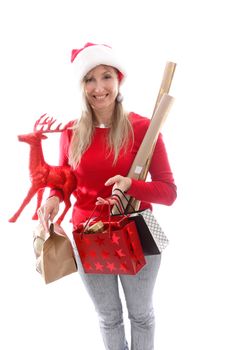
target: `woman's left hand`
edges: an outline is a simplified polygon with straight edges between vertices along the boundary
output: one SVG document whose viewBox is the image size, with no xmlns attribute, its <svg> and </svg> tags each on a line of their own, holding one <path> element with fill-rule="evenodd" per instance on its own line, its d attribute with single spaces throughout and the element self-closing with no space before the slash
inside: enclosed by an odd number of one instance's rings
<svg viewBox="0 0 233 350">
<path fill-rule="evenodd" d="M 127 177 L 124 177 L 120 175 L 117 175 L 113 177 L 108 179 L 105 183 L 106 186 L 110 186 L 113 185 L 112 192 L 113 194 L 114 192 L 114 190 L 118 188 L 119 189 L 123 192 L 127 191 L 131 186 L 132 181 L 131 178 Z M 106 199 L 104 199 L 100 197 L 98 197 L 96 203 L 96 205 L 106 204 L 106 203 L 110 202 L 110 204 L 115 204 L 115 203 L 114 199 L 109 198 L 107 202 Z"/>
</svg>

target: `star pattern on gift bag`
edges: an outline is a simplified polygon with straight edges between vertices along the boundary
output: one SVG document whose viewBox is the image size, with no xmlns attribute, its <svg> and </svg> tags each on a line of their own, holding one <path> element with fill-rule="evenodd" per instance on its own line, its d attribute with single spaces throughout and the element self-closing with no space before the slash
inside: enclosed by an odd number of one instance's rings
<svg viewBox="0 0 233 350">
<path fill-rule="evenodd" d="M 110 253 L 105 250 L 103 250 L 102 252 L 101 250 L 101 255 L 103 259 L 108 259 L 110 255 Z"/>
<path fill-rule="evenodd" d="M 85 270 L 89 271 L 93 270 L 92 265 L 91 267 L 90 263 L 86 262 L 85 261 L 83 265 Z"/>
<path fill-rule="evenodd" d="M 113 243 L 117 244 L 118 246 L 119 244 L 120 237 L 118 236 L 114 233 L 113 232 L 112 238 L 111 238 Z"/>
<path fill-rule="evenodd" d="M 122 249 L 116 249 L 115 252 L 115 256 L 119 258 L 120 258 L 127 256 L 123 253 Z"/>
<path fill-rule="evenodd" d="M 104 266 L 98 262 L 96 264 L 95 262 L 96 271 L 103 271 L 103 268 Z"/>
<path fill-rule="evenodd" d="M 115 269 L 116 271 L 116 268 L 114 264 L 115 263 L 111 263 L 107 262 L 107 267 L 112 273 Z"/>
<path fill-rule="evenodd" d="M 127 265 L 125 263 L 121 263 L 120 266 L 120 270 L 123 272 L 127 272 L 128 270 Z"/>
<path fill-rule="evenodd" d="M 110 230 L 106 229 L 101 233 L 86 233 L 75 232 L 74 237 L 85 273 L 96 274 L 136 274 L 146 263 L 142 250 L 142 248 L 140 251 L 138 242 L 140 243 L 137 233 L 135 222 L 121 221 L 117 217 L 117 221 L 113 219 L 112 227 L 111 225 Z"/>
<path fill-rule="evenodd" d="M 97 257 L 96 256 L 96 251 L 92 250 L 89 252 L 89 256 L 91 256 L 93 258 Z"/>
<path fill-rule="evenodd" d="M 85 259 L 86 257 L 86 253 L 82 250 L 80 250 L 79 253 L 81 259 Z"/>
</svg>

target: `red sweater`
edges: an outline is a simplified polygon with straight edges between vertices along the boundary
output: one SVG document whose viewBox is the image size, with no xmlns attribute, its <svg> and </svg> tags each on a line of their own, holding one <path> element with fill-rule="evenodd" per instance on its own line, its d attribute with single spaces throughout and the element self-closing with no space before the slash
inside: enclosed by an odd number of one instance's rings
<svg viewBox="0 0 233 350">
<path fill-rule="evenodd" d="M 113 165 L 113 154 L 109 155 L 106 151 L 106 137 L 109 132 L 109 128 L 95 128 L 92 142 L 90 146 L 83 155 L 80 163 L 74 172 L 77 178 L 77 188 L 74 194 L 76 201 L 73 208 L 72 221 L 75 225 L 84 220 L 89 216 L 95 205 L 96 199 L 99 196 L 104 198 L 110 196 L 112 187 L 103 185 L 110 177 L 117 175 L 127 176 L 128 173 L 148 127 L 150 123 L 149 119 L 138 115 L 134 113 L 130 113 L 129 117 L 134 131 L 134 142 L 133 147 L 129 146 L 129 151 L 125 152 L 122 150 L 115 165 Z M 142 201 L 140 209 L 152 208 L 151 203 L 155 203 L 167 205 L 171 205 L 176 198 L 176 188 L 161 133 L 158 138 L 149 171 L 150 175 L 150 179 L 146 182 L 133 179 L 131 187 L 126 193 Z M 68 151 L 72 133 L 70 129 L 61 134 L 59 165 L 68 165 Z M 57 195 L 62 201 L 62 193 L 53 189 L 50 195 Z"/>
</svg>

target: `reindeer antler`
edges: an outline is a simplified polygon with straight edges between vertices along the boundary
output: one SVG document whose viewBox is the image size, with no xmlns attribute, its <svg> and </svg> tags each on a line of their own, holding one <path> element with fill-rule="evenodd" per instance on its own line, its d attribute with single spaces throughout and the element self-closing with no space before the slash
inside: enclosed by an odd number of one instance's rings
<svg viewBox="0 0 233 350">
<path fill-rule="evenodd" d="M 48 114 L 44 114 L 35 122 L 34 126 L 33 131 L 37 133 L 47 133 L 60 132 L 64 131 L 67 127 L 67 123 L 64 127 L 61 127 L 62 123 L 58 124 L 56 128 L 52 129 L 51 127 L 55 124 L 57 120 L 52 117 L 46 116 Z"/>
</svg>

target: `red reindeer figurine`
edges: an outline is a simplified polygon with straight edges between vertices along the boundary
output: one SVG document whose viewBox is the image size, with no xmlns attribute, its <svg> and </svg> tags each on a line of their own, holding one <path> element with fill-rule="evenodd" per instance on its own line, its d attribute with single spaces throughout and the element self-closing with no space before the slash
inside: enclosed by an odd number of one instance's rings
<svg viewBox="0 0 233 350">
<path fill-rule="evenodd" d="M 37 206 L 36 211 L 32 218 L 33 219 L 38 219 L 37 212 L 38 209 L 41 205 L 44 189 L 47 187 L 59 189 L 62 191 L 64 198 L 64 202 L 65 206 L 64 210 L 56 222 L 60 224 L 71 206 L 70 196 L 76 187 L 76 177 L 69 166 L 51 166 L 46 163 L 44 159 L 42 148 L 41 140 L 46 139 L 45 133 L 61 132 L 68 128 L 66 124 L 62 129 L 60 123 L 55 129 L 51 129 L 52 125 L 57 121 L 51 117 L 47 117 L 44 113 L 36 122 L 34 126 L 33 133 L 18 136 L 19 141 L 28 143 L 30 147 L 29 168 L 30 172 L 31 186 L 26 196 L 17 212 L 9 219 L 9 222 L 15 222 L 18 218 L 25 207 L 37 192 Z"/>
</svg>

